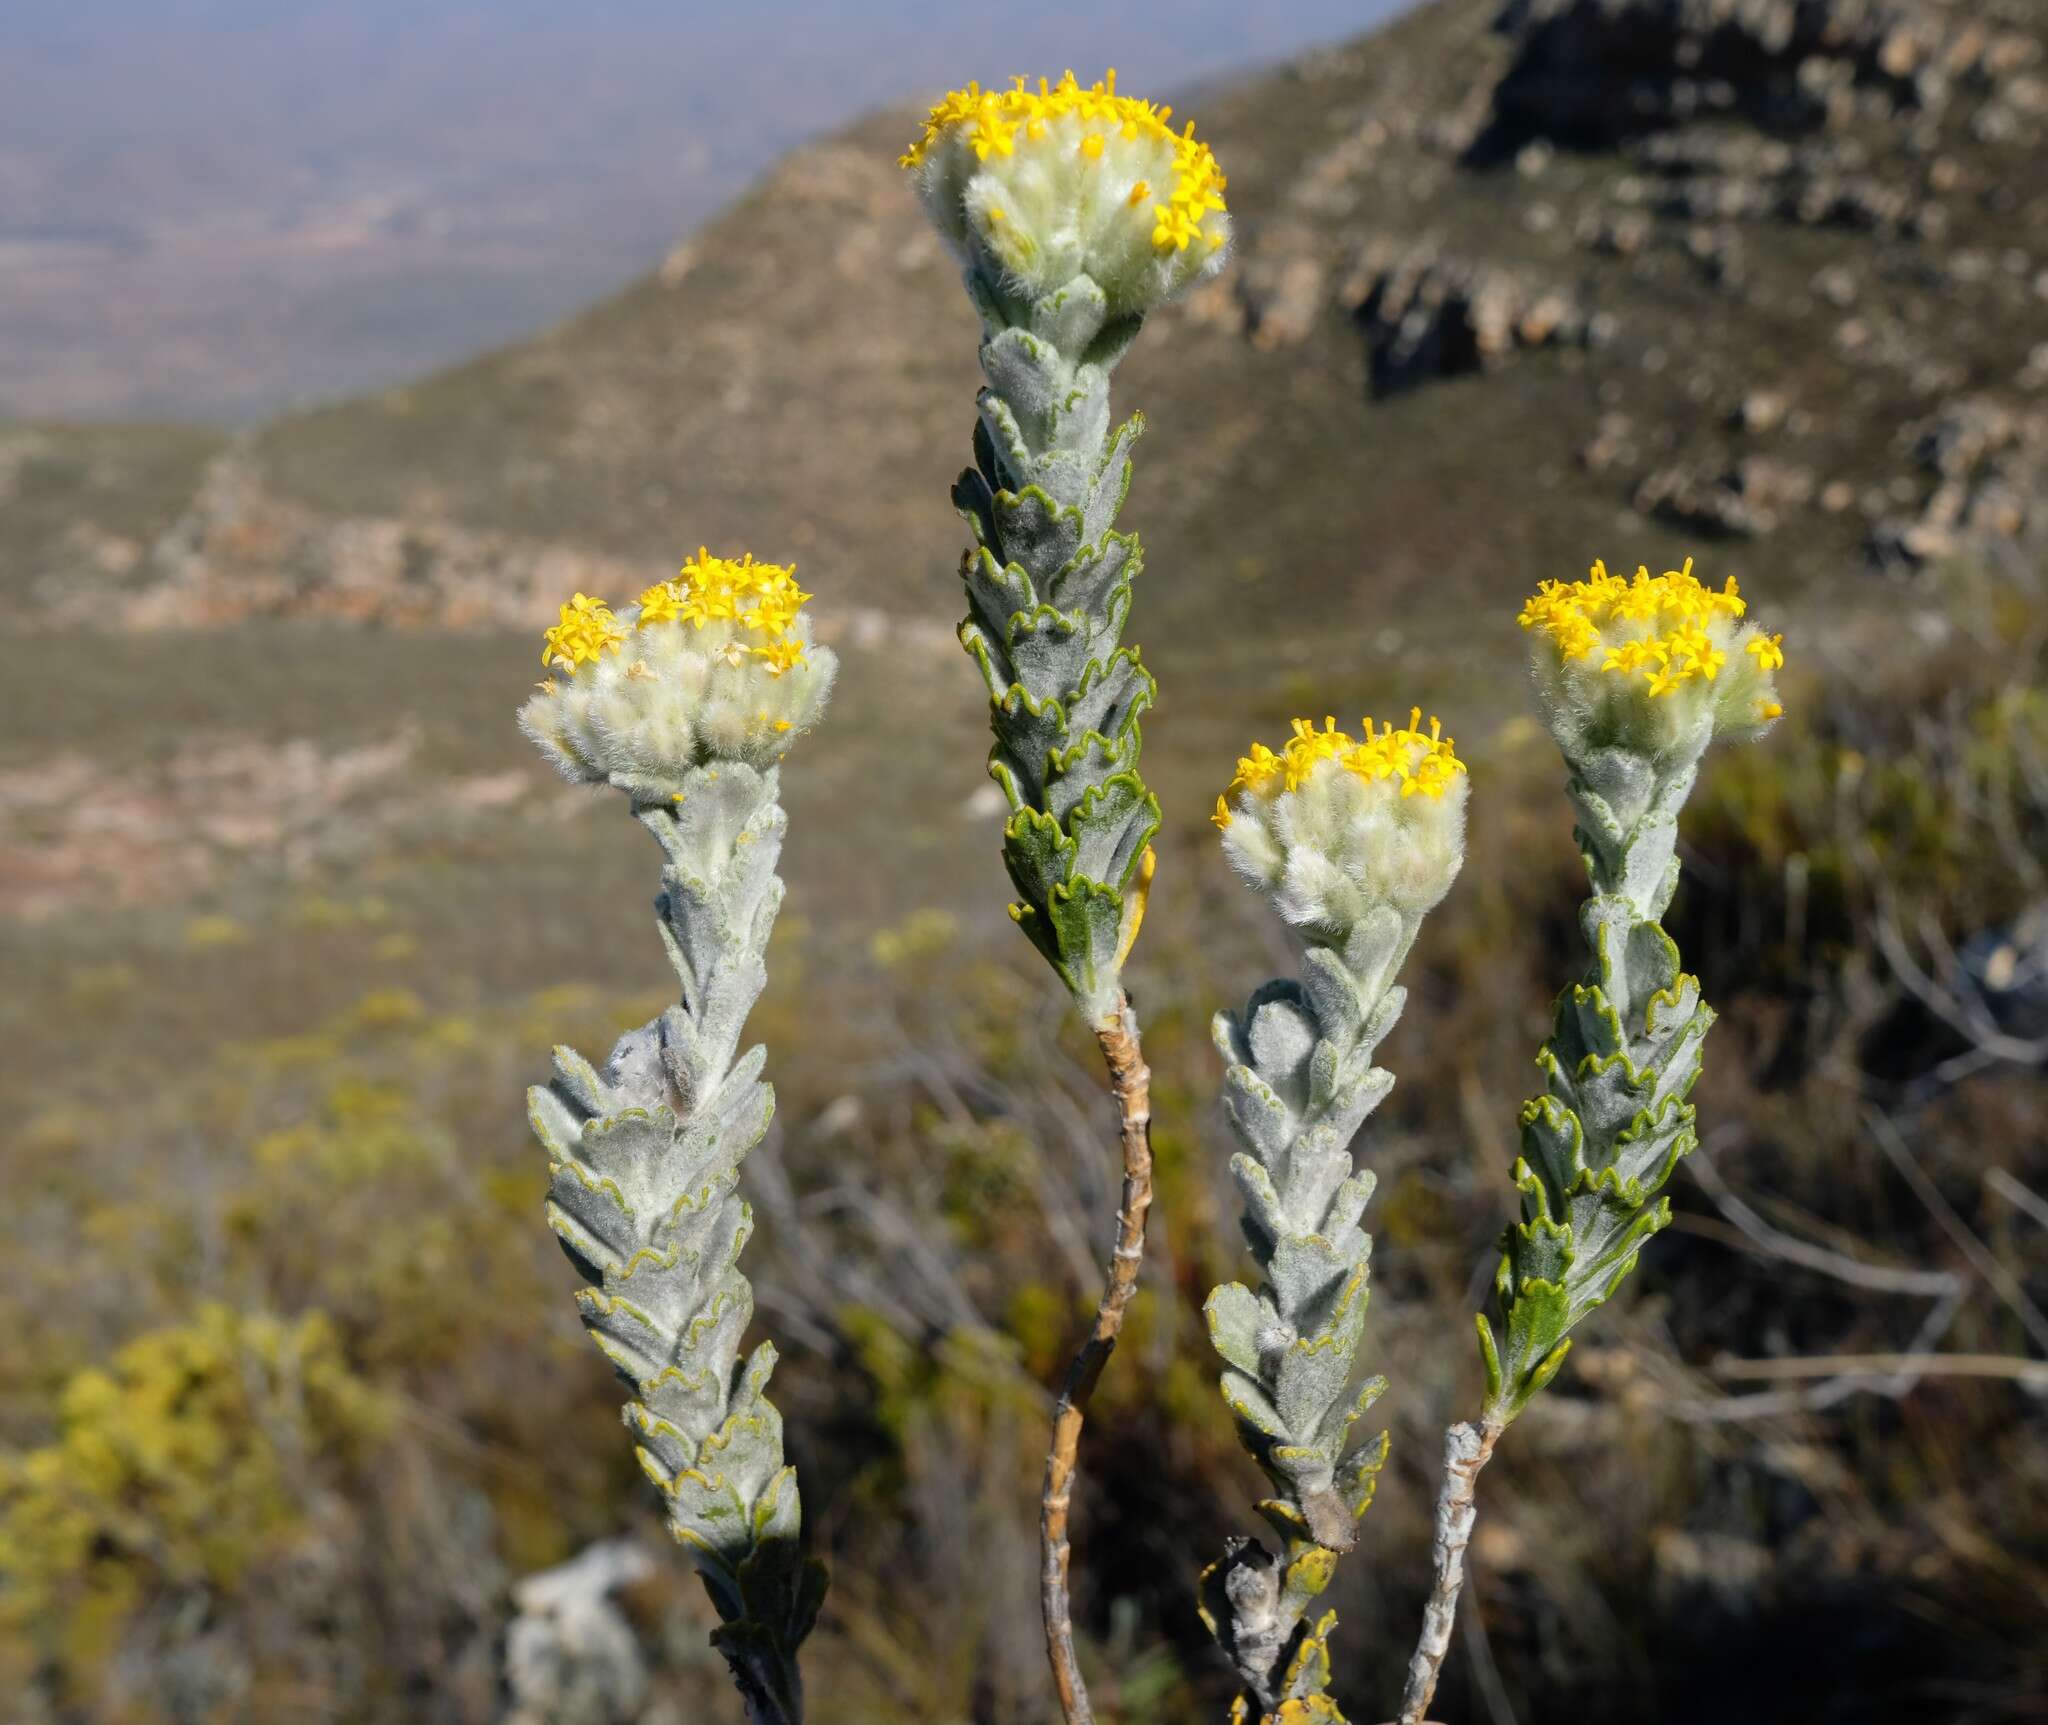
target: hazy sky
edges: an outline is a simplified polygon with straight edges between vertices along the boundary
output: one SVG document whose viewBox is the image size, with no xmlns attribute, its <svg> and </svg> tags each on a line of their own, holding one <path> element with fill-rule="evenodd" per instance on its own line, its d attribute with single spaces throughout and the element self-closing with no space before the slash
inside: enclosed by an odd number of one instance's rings
<svg viewBox="0 0 2048 1725">
<path fill-rule="evenodd" d="M 1258 6 L 1207 0 L 1040 0 L 995 23 L 997 8 L 907 0 L 759 0 L 752 5 L 610 0 L 0 0 L 0 415 L 164 413 L 235 418 L 302 397 L 367 388 L 514 336 L 622 283 L 792 144 L 875 107 L 973 78 L 1116 64 L 1127 88 L 1164 92 L 1371 27 L 1400 0 L 1296 0 Z"/>
</svg>

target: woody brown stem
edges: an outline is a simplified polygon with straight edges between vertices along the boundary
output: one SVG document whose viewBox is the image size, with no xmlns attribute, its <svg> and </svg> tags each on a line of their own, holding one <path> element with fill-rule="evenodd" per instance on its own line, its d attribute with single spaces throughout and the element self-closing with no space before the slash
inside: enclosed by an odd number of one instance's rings
<svg viewBox="0 0 2048 1725">
<path fill-rule="evenodd" d="M 1118 1108 L 1123 1177 L 1116 1240 L 1093 1326 L 1070 1366 L 1055 1412 L 1041 1502 L 1042 1606 L 1048 1654 L 1064 1725 L 1093 1725 L 1093 1716 L 1074 1647 L 1069 1590 L 1069 1513 L 1079 1439 L 1090 1399 L 1113 1349 L 1141 1267 L 1146 1219 L 1152 1199 L 1149 1072 L 1142 1055 L 1137 1022 L 1127 997 L 1120 996 L 1116 1013 L 1095 1026 Z"/>
<path fill-rule="evenodd" d="M 1423 1628 L 1409 1668 L 1398 1725 L 1423 1725 L 1448 1648 L 1463 1578 L 1464 1558 L 1476 1517 L 1476 1481 L 1506 1427 L 1490 1418 L 1478 1426 L 1466 1422 L 1450 1427 L 1445 1437 L 1445 1473 L 1437 1507 L 1434 1549 L 1435 1582 L 1425 1608 Z"/>
</svg>

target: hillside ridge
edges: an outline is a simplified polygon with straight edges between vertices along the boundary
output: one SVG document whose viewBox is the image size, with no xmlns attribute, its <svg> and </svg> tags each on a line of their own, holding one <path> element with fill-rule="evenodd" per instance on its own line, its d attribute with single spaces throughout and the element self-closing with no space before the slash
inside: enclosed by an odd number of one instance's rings
<svg viewBox="0 0 2048 1725">
<path fill-rule="evenodd" d="M 1283 591 L 1363 628 L 1407 591 L 1491 592 L 1502 551 L 1526 570 L 1569 568 L 1625 537 L 1627 557 L 1677 557 L 1715 541 L 1791 543 L 1808 574 L 1919 561 L 2037 531 L 2048 469 L 2048 195 L 2027 175 L 2048 126 L 2048 5 L 2032 0 L 1969 8 L 1936 0 L 1543 0 L 1439 0 L 1380 31 L 1208 93 L 1197 119 L 1227 167 L 1242 243 L 1227 275 L 1163 314 L 1127 367 L 1121 399 L 1152 423 L 1132 508 L 1187 628 Z M 207 456 L 186 509 L 148 545 L 113 549 L 86 528 L 37 547 L 9 584 L 58 615 L 190 628 L 278 614 L 450 626 L 531 626 L 572 590 L 627 592 L 702 542 L 796 558 L 849 613 L 898 617 L 948 608 L 959 530 L 937 500 L 963 457 L 975 373 L 972 318 L 893 161 L 912 116 L 896 110 L 794 153 L 641 282 L 531 341 L 363 400 L 284 417 Z"/>
</svg>

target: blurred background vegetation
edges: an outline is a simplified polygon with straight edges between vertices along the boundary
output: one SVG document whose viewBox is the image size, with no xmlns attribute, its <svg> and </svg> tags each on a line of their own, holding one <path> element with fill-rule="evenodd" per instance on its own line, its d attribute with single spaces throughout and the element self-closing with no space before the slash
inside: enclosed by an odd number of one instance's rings
<svg viewBox="0 0 2048 1725">
<path fill-rule="evenodd" d="M 806 1661 L 818 1719 L 1024 1725 L 1049 1718 L 1034 1587 L 1036 1492 L 1051 1391 L 1095 1297 L 1116 1172 L 1095 1054 L 1004 917 L 976 680 L 951 639 L 958 535 L 943 488 L 967 451 L 973 321 L 892 165 L 909 119 L 896 111 L 799 150 L 639 284 L 533 340 L 407 386 L 238 428 L 0 423 L 0 558 L 10 690 L 0 745 L 0 1167 L 0 1719 L 34 1725 L 314 1720 L 680 1725 L 736 1719 L 696 1595 L 617 1427 L 618 1390 L 576 1323 L 521 1099 L 555 1042 L 596 1049 L 664 1003 L 652 847 L 610 808 L 549 781 L 511 727 L 544 618 L 571 587 L 625 594 L 704 541 L 797 558 L 847 664 L 834 711 L 789 765 L 791 890 L 756 1019 L 781 1105 L 748 1177 L 760 1227 L 750 1259 L 811 1527 L 836 1583 Z M 1425 1584 L 1438 1438 L 1479 1393 L 1469 1323 L 1509 1209 L 1513 1127 L 1553 994 L 1577 970 L 1580 879 L 1553 751 L 1524 710 L 1515 606 L 1539 577 L 1695 555 L 1787 634 L 1787 721 L 1766 744 L 1718 757 L 1691 808 L 1673 931 L 1720 1013 L 1698 1099 L 1706 1142 L 1673 1183 L 1678 1217 L 1488 1473 L 1467 1601 L 1439 1712 L 1464 1721 L 2048 1720 L 2048 423 L 2048 77 L 2043 6 L 1531 4 L 1438 0 L 1388 30 L 1201 93 L 1244 239 L 1230 274 L 1146 334 L 1121 394 L 1151 420 L 1129 513 L 1150 551 L 1134 626 L 1164 691 L 1147 761 L 1168 817 L 1134 984 L 1153 1068 L 1160 1191 L 1144 1285 L 1085 1438 L 1075 1575 L 1097 1709 L 1125 1725 L 1221 1718 L 1230 1687 L 1192 1611 L 1192 1582 L 1258 1494 L 1216 1394 L 1199 1302 L 1240 1267 L 1207 1019 L 1290 958 L 1217 855 L 1205 815 L 1241 747 L 1297 713 L 1441 711 L 1474 769 L 1471 860 L 1411 961 L 1412 1005 L 1383 1057 L 1400 1080 L 1362 1149 L 1381 1177 L 1368 1364 L 1390 1377 L 1391 1468 L 1336 1590 L 1341 1699 L 1362 1722 L 1389 1711 Z"/>
</svg>

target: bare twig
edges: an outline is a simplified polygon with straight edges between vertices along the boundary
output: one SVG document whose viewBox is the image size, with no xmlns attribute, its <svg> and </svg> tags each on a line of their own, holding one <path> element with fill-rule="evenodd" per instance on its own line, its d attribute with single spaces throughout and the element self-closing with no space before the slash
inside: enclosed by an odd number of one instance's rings
<svg viewBox="0 0 2048 1725">
<path fill-rule="evenodd" d="M 1434 1547 L 1435 1581 L 1425 1608 L 1422 1632 L 1409 1668 L 1398 1725 L 1423 1725 L 1448 1649 L 1463 1577 L 1464 1557 L 1476 1516 L 1476 1482 L 1505 1426 L 1488 1420 L 1480 1425 L 1461 1423 L 1448 1428 L 1445 1438 L 1445 1473 L 1437 1507 Z"/>
<path fill-rule="evenodd" d="M 1870 1375 L 1852 1371 L 1815 1382 L 1800 1382 L 1800 1387 L 1711 1398 L 1663 1399 L 1659 1409 L 1671 1418 L 1694 1424 L 1739 1422 L 1819 1413 L 1863 1394 L 1891 1400 L 1901 1400 L 1919 1385 L 1920 1375 L 1910 1369 L 1886 1375 Z M 1898 1358 L 1907 1363 L 1932 1358 L 1976 1284 L 1959 1279 L 1955 1286 L 1932 1304 Z"/>
<path fill-rule="evenodd" d="M 1136 1017 L 1125 997 L 1114 1016 L 1095 1027 L 1118 1106 L 1123 1177 L 1117 1234 L 1094 1324 L 1070 1366 L 1055 1413 L 1041 1501 L 1041 1596 L 1047 1647 L 1062 1716 L 1067 1725 L 1092 1725 L 1093 1717 L 1074 1646 L 1069 1589 L 1069 1511 L 1079 1440 L 1089 1401 L 1115 1345 L 1142 1263 L 1146 1217 L 1152 1200 L 1149 1070 L 1144 1063 Z"/>
<path fill-rule="evenodd" d="M 1757 1247 L 1768 1255 L 1869 1291 L 1939 1297 L 1954 1289 L 1958 1279 L 1948 1272 L 1899 1269 L 1870 1264 L 1786 1234 L 1766 1221 L 1730 1189 L 1701 1143 L 1681 1165 L 1688 1168 L 1720 1213 Z"/>
<path fill-rule="evenodd" d="M 814 1195 L 807 1207 L 814 1212 L 851 1214 L 864 1223 L 878 1243 L 902 1254 L 904 1262 L 918 1271 L 921 1282 L 934 1291 L 943 1303 L 947 1327 L 979 1327 L 982 1318 L 965 1287 L 934 1245 L 929 1234 L 891 1200 L 849 1179 Z"/>
<path fill-rule="evenodd" d="M 1916 1161 L 1902 1134 L 1889 1118 L 1876 1109 L 1867 1109 L 1866 1118 L 1879 1146 L 1931 1215 L 2019 1319 L 2037 1345 L 2048 1353 L 2048 1319 L 2013 1275 L 1955 1212 Z"/>
<path fill-rule="evenodd" d="M 1922 939 L 1928 941 L 1945 973 L 1945 983 L 1936 981 L 1914 958 L 1885 896 L 1881 894 L 1883 906 L 1871 925 L 1881 952 L 1901 983 L 1925 1007 L 1971 1043 L 1973 1051 L 1994 1060 L 2032 1067 L 2048 1059 L 2048 1037 L 2025 1038 L 2011 1035 L 2000 1029 L 1985 1003 L 1929 920 L 1920 918 Z"/>
<path fill-rule="evenodd" d="M 1494 1725 L 1519 1725 L 1512 1703 L 1491 1652 L 1479 1587 L 1474 1577 L 1474 1597 L 1461 1620 L 1474 1680 Z"/>
<path fill-rule="evenodd" d="M 1985 1174 L 1985 1184 L 1993 1191 L 2044 1227 L 2048 1227 L 2048 1202 L 2003 1169 L 1994 1168 Z"/>
<path fill-rule="evenodd" d="M 1754 1394 L 1665 1402 L 1666 1413 L 1692 1423 L 1761 1419 L 1819 1412 L 1861 1394 L 1901 1399 L 1929 1376 L 1968 1377 L 2016 1382 L 2030 1391 L 2048 1390 L 2048 1362 L 1998 1355 L 1948 1355 L 1934 1351 L 1960 1309 L 1968 1284 L 1940 1273 L 1927 1273 L 1922 1284 L 1915 1285 L 1916 1272 L 1888 1271 L 1844 1257 L 1837 1263 L 1810 1262 L 1812 1267 L 1878 1291 L 1939 1293 L 1910 1345 L 1900 1353 L 1812 1356 L 1762 1360 L 1720 1359 L 1713 1369 L 1724 1378 L 1783 1383 L 1800 1387 Z M 1939 1193 L 1888 1116 L 1872 1108 L 1866 1116 L 1881 1149 L 1923 1205 L 1964 1254 L 1975 1271 L 2017 1315 L 2034 1340 L 2043 1343 L 2048 1321 L 2020 1284 Z M 1797 1262 L 1809 1262 L 1808 1254 L 1838 1257 L 1778 1233 L 1730 1195 L 1714 1198 L 1723 1213 L 1763 1249 Z M 2048 1204 L 2001 1169 L 1988 1172 L 1985 1183 L 2023 1211 L 2048 1224 Z M 1695 1155 L 1696 1171 L 1712 1197 L 1719 1178 L 1710 1161 Z"/>
<path fill-rule="evenodd" d="M 1725 1357 L 1716 1361 L 1713 1370 L 1720 1376 L 1741 1380 L 1786 1380 L 1864 1376 L 1881 1378 L 1907 1374 L 1914 1379 L 1943 1376 L 2010 1380 L 2032 1389 L 2048 1390 L 2048 1362 L 2003 1355 L 1985 1355 L 1911 1353 L 1744 1359 Z"/>
</svg>

